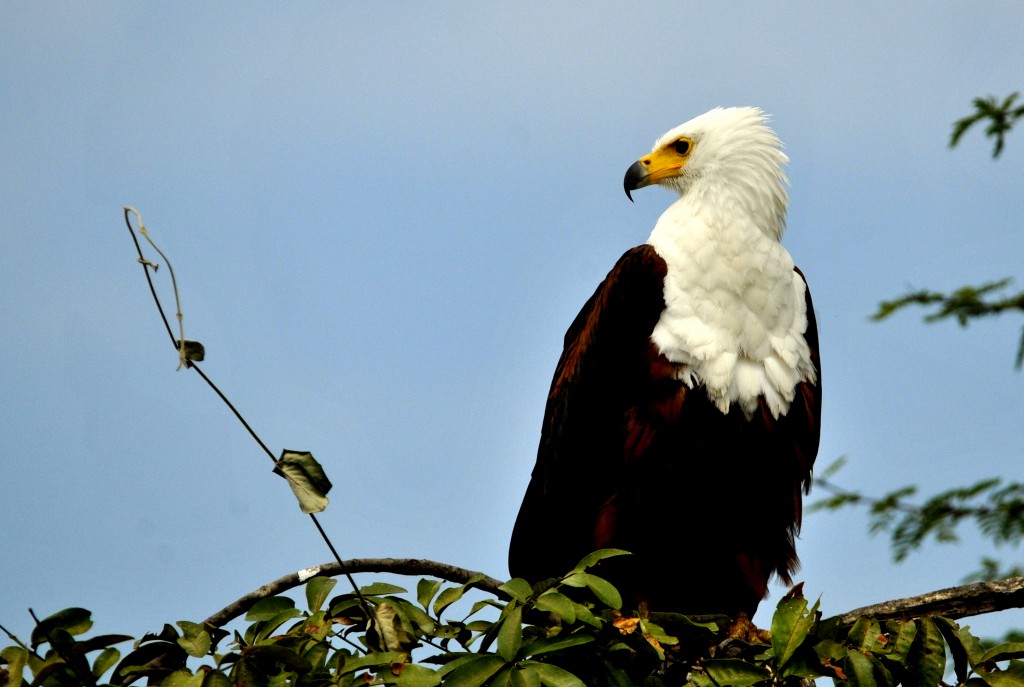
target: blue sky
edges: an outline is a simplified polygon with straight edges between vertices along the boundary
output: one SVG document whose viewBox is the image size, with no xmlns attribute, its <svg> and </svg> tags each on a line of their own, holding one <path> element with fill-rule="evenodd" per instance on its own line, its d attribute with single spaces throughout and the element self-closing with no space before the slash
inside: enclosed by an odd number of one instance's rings
<svg viewBox="0 0 1024 687">
<path fill-rule="evenodd" d="M 179 277 L 188 333 L 208 348 L 204 367 L 272 447 L 313 451 L 336 485 L 321 521 L 344 556 L 428 557 L 504 577 L 508 537 L 533 464 L 544 401 L 565 328 L 621 252 L 643 241 L 672 196 L 644 189 L 630 205 L 621 190 L 623 172 L 662 132 L 716 105 L 758 105 L 769 113 L 792 161 L 788 248 L 811 282 L 821 332 L 825 403 L 820 465 L 849 456 L 838 482 L 876 495 L 909 482 L 932 492 L 990 475 L 1018 480 L 1024 432 L 1024 378 L 1012 368 L 1020 320 L 924 326 L 915 312 L 878 325 L 867 320 L 879 301 L 917 287 L 943 288 L 1020 274 L 1024 131 L 1013 137 L 999 162 L 978 131 L 953 152 L 946 147 L 951 122 L 969 111 L 972 97 L 1024 89 L 1024 6 L 1015 2 L 959 3 L 608 3 L 424 4 L 125 2 L 0 2 L 0 273 L 6 353 L 0 369 L 0 414 L 7 452 L 0 488 L 0 623 L 27 636 L 29 605 L 44 615 L 72 604 L 91 608 L 102 631 L 141 634 L 171 620 L 201 618 L 271 579 L 330 557 L 263 455 L 193 373 L 177 371 L 120 215 L 123 204 L 138 207 Z M 986 554 L 1012 558 L 1018 551 L 989 551 L 970 528 L 963 547 L 934 547 L 894 566 L 884 539 L 868 537 L 863 512 L 809 515 L 799 545 L 807 593 L 822 596 L 825 613 L 956 584 Z M 1024 624 L 1020 612 L 972 621 L 980 631 Z"/>
</svg>

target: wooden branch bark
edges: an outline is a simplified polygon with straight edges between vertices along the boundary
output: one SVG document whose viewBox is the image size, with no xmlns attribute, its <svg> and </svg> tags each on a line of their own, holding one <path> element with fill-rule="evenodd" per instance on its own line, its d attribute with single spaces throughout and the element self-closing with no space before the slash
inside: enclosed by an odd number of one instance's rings
<svg viewBox="0 0 1024 687">
<path fill-rule="evenodd" d="M 302 585 L 310 579 L 320 576 L 332 577 L 341 574 L 346 570 L 350 573 L 390 573 L 404 575 L 433 577 L 465 585 L 473 576 L 484 575 L 481 579 L 470 586 L 506 599 L 506 594 L 498 589 L 502 582 L 478 572 L 430 560 L 382 558 L 378 559 L 352 559 L 344 561 L 344 567 L 337 562 L 325 563 L 292 573 L 259 587 L 207 618 L 204 622 L 215 627 L 221 627 L 245 613 L 261 599 L 276 595 Z"/>
<path fill-rule="evenodd" d="M 981 582 L 944 589 L 917 596 L 892 600 L 855 609 L 830 619 L 841 625 L 852 625 L 858 618 L 870 616 L 880 620 L 896 619 L 905 620 L 923 616 L 940 616 L 956 619 L 1009 609 L 1024 607 L 1024 578 L 1019 577 L 997 582 Z M 463 585 L 476 575 L 483 575 L 481 579 L 470 586 L 502 598 L 509 598 L 499 588 L 501 581 L 474 571 L 430 560 L 381 558 L 383 559 L 352 559 L 344 562 L 344 566 L 350 573 L 389 573 L 402 575 L 434 577 Z M 300 586 L 313 577 L 340 575 L 343 569 L 337 562 L 330 562 L 292 573 L 257 588 L 208 618 L 204 622 L 215 627 L 221 627 L 245 613 L 258 601 Z"/>
<path fill-rule="evenodd" d="M 892 600 L 856 609 L 837 616 L 840 625 L 851 625 L 860 617 L 873 617 L 879 620 L 897 619 L 906 620 L 923 616 L 939 616 L 955 619 L 1014 608 L 1024 607 L 1024 578 L 1018 577 L 996 582 L 982 582 L 943 589 L 917 596 Z"/>
</svg>

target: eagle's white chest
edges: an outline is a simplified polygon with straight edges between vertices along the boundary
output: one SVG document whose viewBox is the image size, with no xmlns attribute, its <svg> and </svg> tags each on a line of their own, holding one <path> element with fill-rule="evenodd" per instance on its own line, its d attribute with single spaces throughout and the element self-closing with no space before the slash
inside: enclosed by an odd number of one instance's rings
<svg viewBox="0 0 1024 687">
<path fill-rule="evenodd" d="M 805 334 L 807 327 L 805 284 L 794 268 L 793 260 L 778 240 L 757 228 L 752 221 L 711 211 L 681 212 L 671 209 L 660 218 L 648 241 L 668 264 L 664 288 L 665 308 L 651 336 L 659 351 L 679 366 L 678 376 L 690 389 L 703 384 L 711 400 L 725 414 L 735 402 L 749 418 L 756 410 L 761 396 L 775 418 L 786 414 L 801 382 L 817 380 Z"/>
</svg>

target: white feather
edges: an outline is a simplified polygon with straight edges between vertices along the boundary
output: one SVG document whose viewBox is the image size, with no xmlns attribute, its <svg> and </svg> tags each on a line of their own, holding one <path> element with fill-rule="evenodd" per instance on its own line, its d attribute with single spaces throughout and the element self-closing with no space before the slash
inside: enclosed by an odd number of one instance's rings
<svg viewBox="0 0 1024 687">
<path fill-rule="evenodd" d="M 777 137 L 765 124 L 765 116 L 756 108 L 714 109 L 667 133 L 654 145 L 656 149 L 685 135 L 696 142 L 682 174 L 659 182 L 682 195 L 660 218 L 648 240 L 669 266 L 664 289 L 666 308 L 652 334 L 652 340 L 669 360 L 680 365 L 679 377 L 691 387 L 703 383 L 709 397 L 724 413 L 735 403 L 749 416 L 755 412 L 762 397 L 775 418 L 787 413 L 800 381 L 817 381 L 805 335 L 807 324 L 804 281 L 794 272 L 793 260 L 780 243 L 788 200 L 783 164 L 787 161 Z"/>
</svg>

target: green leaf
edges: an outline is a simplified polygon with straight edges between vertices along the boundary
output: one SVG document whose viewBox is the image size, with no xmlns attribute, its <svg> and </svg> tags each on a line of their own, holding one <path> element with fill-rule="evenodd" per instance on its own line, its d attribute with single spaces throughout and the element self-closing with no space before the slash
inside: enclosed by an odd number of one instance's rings
<svg viewBox="0 0 1024 687">
<path fill-rule="evenodd" d="M 532 641 L 522 649 L 522 654 L 528 657 L 541 655 L 593 642 L 595 637 L 589 634 L 576 634 L 567 636 L 557 636 L 549 638 L 543 637 Z"/>
<path fill-rule="evenodd" d="M 554 614 L 558 618 L 563 622 L 567 624 L 573 624 L 576 620 L 576 613 L 572 600 L 559 592 L 552 589 L 538 596 L 533 605 L 539 610 Z"/>
<path fill-rule="evenodd" d="M 202 658 L 209 652 L 212 642 L 210 634 L 206 631 L 204 625 L 186 621 L 180 621 L 176 624 L 182 629 L 182 637 L 176 641 L 190 656 L 197 658 Z"/>
<path fill-rule="evenodd" d="M 338 671 L 338 675 L 344 675 L 367 669 L 371 670 L 396 663 L 401 663 L 408 657 L 403 652 L 393 651 L 391 652 L 377 652 L 368 654 L 364 656 L 346 656 L 343 664 Z"/>
<path fill-rule="evenodd" d="M 601 549 L 589 554 L 579 561 L 572 572 L 581 572 L 595 565 L 602 560 L 613 557 L 625 555 L 633 555 L 628 551 L 617 549 Z"/>
<path fill-rule="evenodd" d="M 980 659 L 980 663 L 997 662 L 1013 659 L 1019 659 L 1024 658 L 1024 642 L 1009 642 L 997 645 L 986 651 Z"/>
<path fill-rule="evenodd" d="M 336 579 L 329 577 L 314 577 L 306 583 L 305 590 L 308 610 L 312 613 L 319 611 L 337 583 Z"/>
<path fill-rule="evenodd" d="M 771 623 L 771 639 L 777 666 L 785 674 L 784 668 L 807 638 L 814 623 L 817 606 L 817 601 L 812 609 L 808 610 L 806 598 L 799 598 L 781 599 L 777 607 Z"/>
<path fill-rule="evenodd" d="M 302 616 L 302 612 L 295 608 L 287 608 L 268 620 L 262 622 L 256 635 L 256 641 L 269 637 L 282 625 L 288 621 Z"/>
<path fill-rule="evenodd" d="M 967 654 L 970 665 L 975 668 L 981 664 L 981 659 L 985 652 L 984 648 L 976 637 L 970 633 L 970 626 L 964 626 L 959 630 L 957 634 Z"/>
<path fill-rule="evenodd" d="M 940 682 L 945 671 L 945 663 L 946 659 L 945 646 L 941 633 L 933 621 L 928 618 L 920 618 L 915 621 L 918 627 L 918 631 L 906 661 L 908 673 L 903 682 L 904 687 L 933 687 Z"/>
<path fill-rule="evenodd" d="M 710 659 L 702 662 L 703 666 L 712 679 L 719 685 L 728 685 L 732 687 L 747 687 L 771 679 L 771 672 L 766 668 L 738 659 Z"/>
<path fill-rule="evenodd" d="M 848 651 L 846 662 L 846 672 L 849 684 L 856 687 L 876 687 L 877 683 L 874 664 L 866 655 L 858 651 Z"/>
<path fill-rule="evenodd" d="M 541 681 L 538 672 L 532 668 L 516 666 L 511 673 L 510 680 L 512 687 L 541 687 Z"/>
<path fill-rule="evenodd" d="M 202 687 L 204 680 L 204 674 L 201 672 L 194 674 L 185 669 L 180 669 L 170 674 L 160 683 L 162 687 Z"/>
<path fill-rule="evenodd" d="M 28 655 L 27 650 L 20 647 L 10 646 L 0 649 L 0 655 L 7 663 L 8 683 L 9 687 L 17 687 L 21 684 L 24 667 L 27 661 Z"/>
<path fill-rule="evenodd" d="M 847 643 L 855 648 L 869 651 L 878 645 L 878 637 L 882 634 L 878 621 L 871 617 L 861 617 L 854 624 L 847 636 Z"/>
<path fill-rule="evenodd" d="M 622 603 L 620 594 L 610 582 L 593 574 L 581 572 L 576 572 L 565 577 L 562 582 L 568 586 L 580 588 L 587 587 L 604 604 L 613 609 L 620 609 Z"/>
<path fill-rule="evenodd" d="M 389 678 L 388 683 L 399 685 L 399 687 L 434 687 L 441 682 L 441 675 L 437 672 L 421 665 L 405 663 L 406 664 L 399 664 L 396 673 L 396 668 L 392 668 L 393 677 Z"/>
<path fill-rule="evenodd" d="M 55 630 L 60 629 L 65 631 L 72 636 L 81 634 L 87 631 L 92 627 L 91 612 L 85 609 L 72 607 L 62 610 L 40 621 L 33 629 L 31 636 L 31 643 L 33 647 L 49 641 L 47 636 Z"/>
<path fill-rule="evenodd" d="M 1014 674 L 1007 671 L 981 671 L 979 670 L 972 679 L 966 683 L 970 687 L 977 685 L 980 687 L 1020 687 L 1024 682 L 1024 678 L 1019 674 Z"/>
<path fill-rule="evenodd" d="M 374 582 L 360 588 L 360 592 L 365 596 L 377 596 L 391 594 L 399 594 L 408 592 L 404 588 L 396 585 L 383 582 Z"/>
<path fill-rule="evenodd" d="M 515 659 L 522 645 L 522 606 L 517 605 L 510 610 L 503 621 L 498 633 L 497 652 L 501 657 L 510 662 Z"/>
<path fill-rule="evenodd" d="M 586 687 L 585 683 L 573 674 L 561 668 L 551 664 L 531 661 L 527 661 L 520 664 L 524 668 L 531 668 L 536 671 L 540 679 L 541 683 L 547 687 Z"/>
<path fill-rule="evenodd" d="M 270 620 L 286 609 L 295 609 L 295 603 L 292 599 L 282 596 L 275 596 L 262 599 L 253 605 L 246 614 L 245 620 L 249 622 L 253 622 Z"/>
<path fill-rule="evenodd" d="M 442 584 L 440 580 L 423 578 L 418 581 L 417 586 L 417 601 L 423 608 L 429 611 L 430 607 L 430 603 Z"/>
<path fill-rule="evenodd" d="M 943 637 L 953 659 L 954 669 L 958 684 L 962 684 L 966 681 L 969 666 L 967 650 L 960 637 L 958 624 L 948 618 L 936 617 L 934 620 Z"/>
<path fill-rule="evenodd" d="M 450 605 L 461 599 L 465 592 L 464 587 L 459 586 L 457 587 L 450 587 L 441 591 L 434 602 L 433 609 L 435 616 L 439 617 Z"/>
<path fill-rule="evenodd" d="M 525 603 L 533 593 L 531 585 L 524 578 L 514 578 L 498 587 L 502 590 L 509 594 L 512 598 L 521 603 Z"/>
<path fill-rule="evenodd" d="M 323 469 L 310 452 L 303 452 L 283 450 L 280 458 L 276 463 L 274 472 L 285 477 L 298 500 L 303 513 L 314 513 L 323 511 L 327 506 L 329 502 L 326 495 L 332 487 L 331 483 Z"/>
<path fill-rule="evenodd" d="M 233 684 L 230 678 L 225 673 L 218 670 L 211 670 L 205 676 L 202 687 L 233 687 Z"/>
<path fill-rule="evenodd" d="M 266 644 L 246 647 L 244 653 L 247 658 L 266 658 L 282 664 L 293 670 L 301 672 L 309 671 L 311 666 L 308 660 L 304 658 L 296 652 L 283 646 L 272 644 Z"/>
<path fill-rule="evenodd" d="M 461 663 L 457 668 L 446 675 L 444 682 L 445 687 L 479 687 L 485 683 L 501 669 L 506 665 L 506 661 L 499 656 L 488 654 L 474 655 L 471 659 Z"/>
</svg>

